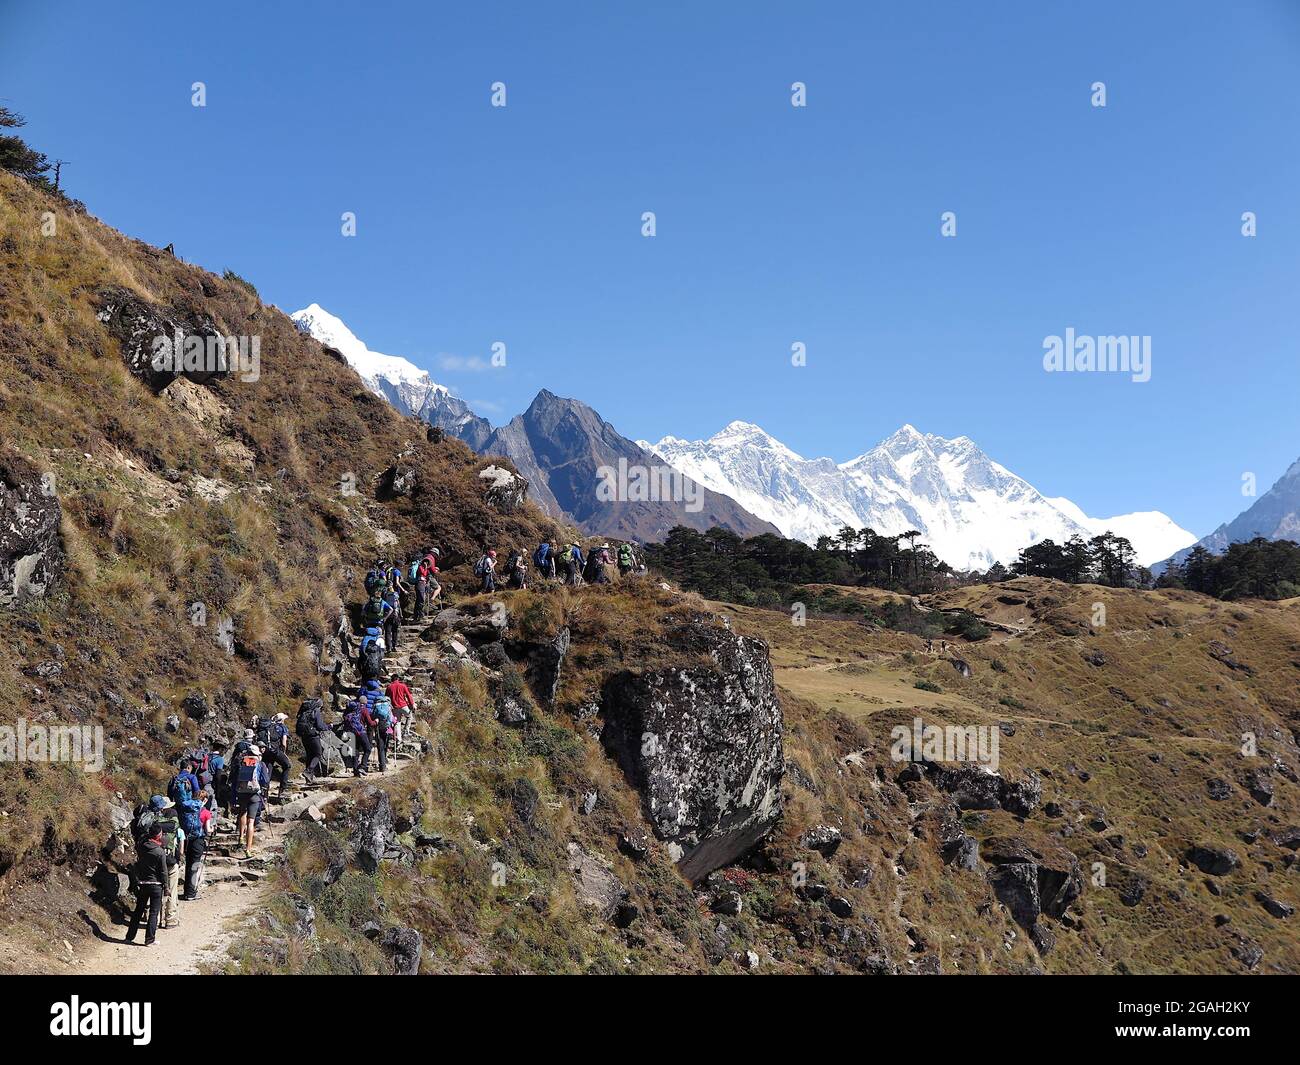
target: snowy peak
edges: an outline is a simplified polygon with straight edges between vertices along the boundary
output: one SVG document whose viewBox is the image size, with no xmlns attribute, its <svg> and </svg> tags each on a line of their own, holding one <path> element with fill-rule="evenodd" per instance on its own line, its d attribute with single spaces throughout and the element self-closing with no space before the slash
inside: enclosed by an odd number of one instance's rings
<svg viewBox="0 0 1300 1065">
<path fill-rule="evenodd" d="M 451 398 L 449 389 L 433 381 L 427 372 L 404 358 L 371 351 L 339 318 L 313 303 L 289 316 L 300 331 L 339 351 L 372 391 L 391 402 L 404 413 L 420 416 L 425 408 Z"/>
<path fill-rule="evenodd" d="M 946 438 L 905 425 L 868 452 L 839 465 L 829 458 L 806 459 L 750 422 L 735 421 L 707 440 L 689 441 L 670 436 L 646 447 L 684 473 L 717 492 L 731 496 L 750 511 L 779 527 L 784 534 L 811 543 L 848 525 L 892 536 L 916 528 L 939 557 L 958 569 L 984 569 L 996 562 L 1010 564 L 1022 548 L 1047 538 L 1062 542 L 1073 536 L 1088 537 L 1109 528 L 1133 541 L 1140 562 L 1166 557 L 1165 545 L 1189 535 L 1164 515 L 1153 512 L 1100 521 L 1089 518 L 1069 500 L 1051 500 L 983 452 L 968 436 Z"/>
</svg>

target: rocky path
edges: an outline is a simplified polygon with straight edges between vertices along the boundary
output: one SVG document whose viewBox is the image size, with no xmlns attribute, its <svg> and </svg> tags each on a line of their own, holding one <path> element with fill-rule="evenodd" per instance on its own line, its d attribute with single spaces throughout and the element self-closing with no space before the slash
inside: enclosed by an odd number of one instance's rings
<svg viewBox="0 0 1300 1065">
<path fill-rule="evenodd" d="M 222 818 L 208 849 L 200 898 L 191 902 L 178 902 L 179 925 L 159 930 L 154 946 L 143 947 L 144 929 L 139 930 L 135 944 L 123 943 L 126 925 L 100 926 L 95 946 L 82 960 L 85 972 L 108 975 L 196 974 L 208 963 L 219 963 L 237 933 L 257 911 L 267 906 L 270 889 L 268 878 L 271 865 L 283 856 L 285 841 L 299 818 L 312 806 L 320 808 L 344 794 L 344 786 L 354 777 L 338 775 L 309 786 L 301 776 L 286 786 L 282 802 L 274 794 L 255 839 L 252 858 L 244 858 L 242 845 L 235 838 L 233 821 Z M 412 732 L 427 739 L 438 725 L 433 716 L 432 673 L 419 659 L 420 635 L 426 625 L 403 624 L 398 649 L 386 657 L 387 675 L 405 677 L 417 701 Z M 419 758 L 417 746 L 390 754 L 386 773 L 379 774 L 373 754 L 367 782 L 401 773 Z M 344 668 L 344 681 L 350 688 L 357 684 L 350 661 Z"/>
</svg>

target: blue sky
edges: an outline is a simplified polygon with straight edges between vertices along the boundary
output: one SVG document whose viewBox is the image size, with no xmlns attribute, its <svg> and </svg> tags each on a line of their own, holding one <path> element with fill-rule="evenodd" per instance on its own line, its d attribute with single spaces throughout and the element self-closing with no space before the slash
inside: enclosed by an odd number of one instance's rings
<svg viewBox="0 0 1300 1065">
<path fill-rule="evenodd" d="M 1299 454 L 1296 304 L 1300 239 L 1300 3 L 1288 0 L 1223 3 L 692 3 L 294 4 L 58 3 L 0 0 L 0 103 L 26 114 L 32 144 L 69 162 L 64 182 L 105 222 L 217 271 L 233 267 L 285 311 L 319 301 L 376 350 L 409 356 L 501 423 L 544 387 L 586 400 L 628 437 L 708 436 L 734 417 L 756 422 L 803 454 L 852 458 L 905 422 L 948 436 L 964 434 L 1049 495 L 1067 495 L 1094 516 L 1160 508 L 1200 535 L 1242 510 L 1241 474 L 1255 472 L 1262 492 Z M 1152 336 L 1152 380 L 1139 385 L 1123 375 L 1044 373 L 1043 338 L 1065 332 Z M 440 355 L 487 358 L 495 341 L 507 344 L 507 367 L 478 373 L 442 371 Z M 939 236 L 943 211 L 957 212 L 957 237 Z M 1259 236 L 1241 236 L 1241 212 L 1257 213 Z M 341 212 L 357 213 L 357 237 L 340 236 Z M 790 106 L 792 82 L 807 83 L 807 108 Z M 506 83 L 508 107 L 489 106 L 494 81 Z M 191 107 L 192 82 L 207 83 L 207 107 Z M 1090 106 L 1092 82 L 1106 82 L 1107 107 Z M 641 212 L 656 212 L 657 236 L 641 237 Z M 790 366 L 793 342 L 807 344 L 807 366 Z"/>
</svg>

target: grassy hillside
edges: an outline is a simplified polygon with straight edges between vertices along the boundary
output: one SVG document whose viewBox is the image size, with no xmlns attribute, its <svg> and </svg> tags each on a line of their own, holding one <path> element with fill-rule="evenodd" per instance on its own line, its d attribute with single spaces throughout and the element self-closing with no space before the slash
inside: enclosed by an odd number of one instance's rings
<svg viewBox="0 0 1300 1065">
<path fill-rule="evenodd" d="M 8 174 L 0 173 L 0 439 L 8 456 L 20 455 L 53 480 L 62 509 L 67 571 L 49 598 L 0 614 L 0 719 L 104 724 L 108 757 L 102 773 L 88 779 L 78 767 L 29 764 L 0 778 L 0 886 L 7 886 L 106 838 L 104 799 L 119 791 L 132 799 L 162 780 L 163 761 L 197 733 L 179 704 L 189 693 L 204 693 L 210 706 L 241 715 L 285 709 L 319 684 L 314 655 L 336 619 L 340 593 L 355 588 L 359 571 L 382 546 L 441 544 L 455 584 L 470 579 L 466 563 L 486 544 L 526 546 L 554 527 L 531 508 L 506 516 L 485 502 L 477 471 L 488 463 L 457 441 L 428 442 L 423 425 L 400 417 L 362 387 L 360 379 L 237 281 L 225 280 L 74 213 Z M 153 305 L 211 319 L 224 334 L 260 336 L 260 378 L 249 382 L 234 376 L 202 387 L 181 378 L 158 396 L 128 371 L 117 342 L 97 317 L 103 291 L 122 287 Z M 399 457 L 419 475 L 410 495 L 379 502 L 380 477 Z M 218 625 L 227 616 L 233 623 L 234 655 L 218 645 Z M 56 215 L 55 235 L 41 233 L 45 210 Z M 207 624 L 192 625 L 194 603 L 203 604 Z M 170 713 L 183 719 L 178 734 L 164 728 Z"/>
<path fill-rule="evenodd" d="M 1077 858 L 1088 882 L 1080 901 L 1078 927 L 1058 931 L 1056 947 L 1037 963 L 1056 972 L 1238 972 L 1248 970 L 1252 943 L 1264 951 L 1257 972 L 1300 972 L 1300 938 L 1294 920 L 1270 915 L 1256 895 L 1261 891 L 1292 906 L 1300 905 L 1295 866 L 1300 807 L 1296 737 L 1300 726 L 1300 614 L 1294 602 L 1225 604 L 1186 592 L 1140 592 L 1025 578 L 923 598 L 925 608 L 967 608 L 1006 628 L 977 643 L 949 640 L 947 650 L 927 654 L 924 638 L 843 621 L 811 620 L 802 628 L 780 613 L 718 605 L 734 615 L 736 625 L 769 640 L 789 719 L 813 712 L 846 715 L 865 733 L 863 762 L 891 782 L 901 768 L 888 760 L 891 727 L 922 717 L 927 724 L 999 724 L 1002 775 L 1036 772 L 1043 780 L 1043 806 L 1027 819 L 999 810 L 965 812 L 964 826 L 981 842 L 1017 837 L 1035 849 L 1064 848 Z M 900 877 L 901 913 L 943 950 L 945 965 L 965 971 L 1000 970 L 1017 956 L 988 941 L 983 874 L 936 866 L 929 849 L 913 841 L 903 850 L 921 862 L 917 873 Z M 1209 876 L 1185 860 L 1190 846 L 1223 846 L 1237 853 L 1242 865 L 1227 876 Z M 914 793 L 920 818 L 938 797 L 931 789 Z M 844 827 L 871 847 L 870 819 Z M 1266 806 L 1251 792 L 1261 778 L 1274 795 Z M 1258 755 L 1243 756 L 1243 738 L 1254 738 Z M 973 673 L 965 678 L 951 660 L 966 661 Z M 862 591 L 874 604 L 882 593 Z M 808 751 L 809 765 L 824 754 Z"/>
</svg>

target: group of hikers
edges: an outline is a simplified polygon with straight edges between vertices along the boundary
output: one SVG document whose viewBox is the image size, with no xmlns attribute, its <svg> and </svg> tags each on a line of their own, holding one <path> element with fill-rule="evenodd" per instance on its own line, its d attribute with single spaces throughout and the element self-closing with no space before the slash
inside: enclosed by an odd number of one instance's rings
<svg viewBox="0 0 1300 1065">
<path fill-rule="evenodd" d="M 576 587 L 584 583 L 599 584 L 611 583 L 610 567 L 616 566 L 621 580 L 645 569 L 629 543 L 622 543 L 612 555 L 609 543 L 592 548 L 585 557 L 580 543 L 572 542 L 560 550 L 554 541 L 542 541 L 532 553 L 531 559 L 541 578 Z M 528 587 L 528 557 L 516 550 L 510 552 L 502 569 L 498 572 L 497 552 L 490 548 L 479 559 L 473 572 L 481 583 L 480 591 L 490 593 L 500 587 L 523 589 Z"/>
<path fill-rule="evenodd" d="M 179 902 L 199 899 L 202 886 L 204 858 L 221 816 L 234 819 L 235 836 L 248 860 L 273 788 L 281 800 L 292 768 L 287 748 L 290 732 L 284 712 L 265 718 L 257 717 L 228 751 L 223 743 L 185 751 L 164 794 L 155 795 L 134 810 L 131 827 L 137 855 L 135 870 L 139 893 L 124 941 L 134 943 L 142 922 L 146 925 L 144 944 L 153 945 L 158 930 L 179 926 Z M 357 663 L 360 684 L 340 707 L 340 697 L 345 693 L 336 670 L 332 703 L 343 719 L 328 725 L 320 697 L 302 701 L 293 730 L 303 746 L 304 778 L 308 786 L 329 773 L 325 747 L 331 734 L 341 742 L 330 745 L 351 753 L 352 771 L 357 778 L 369 772 L 372 753 L 377 756 L 378 772 L 386 772 L 389 753 L 405 740 L 417 705 L 408 681 L 396 674 L 384 681 L 384 655 L 396 648 L 404 607 L 418 621 L 434 608 L 443 591 L 437 579 L 439 551 L 430 547 L 403 567 L 379 559 L 365 577 L 366 603 L 362 610 L 363 633 Z M 344 611 L 338 635 L 344 655 L 350 655 L 351 626 Z"/>
<path fill-rule="evenodd" d="M 179 925 L 179 903 L 200 898 L 205 854 L 222 816 L 234 819 L 235 839 L 242 844 L 245 859 L 251 858 L 255 838 L 274 786 L 281 801 L 291 770 L 287 714 L 256 718 L 228 750 L 220 743 L 185 751 L 164 794 L 156 794 L 135 809 L 130 827 L 136 848 L 137 901 L 124 941 L 134 943 L 142 922 L 146 924 L 145 946 L 154 944 L 157 931 Z M 436 610 L 444 592 L 438 579 L 441 551 L 429 546 L 404 564 L 378 557 L 363 578 L 366 601 L 360 613 L 362 635 L 356 655 L 356 690 L 343 686 L 339 660 L 331 687 L 332 708 L 342 719 L 329 725 L 320 697 L 302 701 L 293 731 L 303 746 L 304 777 L 309 786 L 331 772 L 326 746 L 349 753 L 353 776 L 369 774 L 373 753 L 380 774 L 387 771 L 389 753 L 404 743 L 416 708 L 412 689 L 398 674 L 385 680 L 385 657 L 397 648 L 402 620 L 421 621 Z M 558 550 L 555 541 L 542 541 L 530 557 L 542 579 L 573 585 L 610 583 L 610 567 L 616 567 L 622 580 L 646 568 L 626 542 L 613 551 L 606 542 L 585 553 L 576 541 Z M 528 557 L 512 550 L 498 579 L 496 550 L 486 550 L 473 568 L 485 593 L 499 587 L 528 588 Z M 344 657 L 351 657 L 352 624 L 346 609 L 341 611 L 337 637 Z"/>
</svg>

